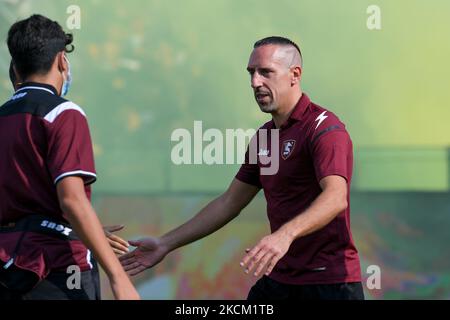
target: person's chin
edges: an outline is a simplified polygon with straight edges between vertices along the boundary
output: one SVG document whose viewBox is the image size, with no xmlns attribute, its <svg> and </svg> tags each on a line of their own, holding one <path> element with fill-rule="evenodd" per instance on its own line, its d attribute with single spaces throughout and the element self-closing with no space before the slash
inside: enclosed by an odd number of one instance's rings
<svg viewBox="0 0 450 320">
<path fill-rule="evenodd" d="M 274 110 L 273 106 L 270 104 L 258 104 L 259 107 L 262 112 L 267 113 L 272 113 Z"/>
</svg>

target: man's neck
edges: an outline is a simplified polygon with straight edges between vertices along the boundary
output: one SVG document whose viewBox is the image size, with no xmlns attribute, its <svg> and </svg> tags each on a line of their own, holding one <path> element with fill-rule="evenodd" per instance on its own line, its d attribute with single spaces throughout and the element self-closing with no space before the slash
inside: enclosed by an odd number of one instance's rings
<svg viewBox="0 0 450 320">
<path fill-rule="evenodd" d="M 32 75 L 28 77 L 27 77 L 23 83 L 27 82 L 31 82 L 45 84 L 53 86 L 58 92 L 59 94 L 61 85 L 60 81 L 59 81 L 54 77 L 50 75 Z"/>
<path fill-rule="evenodd" d="M 299 92 L 292 96 L 286 104 L 286 107 L 279 108 L 279 111 L 272 113 L 273 120 L 275 124 L 276 128 L 280 128 L 288 119 L 295 108 L 296 105 L 300 99 L 302 95 L 302 91 L 300 90 Z"/>
</svg>

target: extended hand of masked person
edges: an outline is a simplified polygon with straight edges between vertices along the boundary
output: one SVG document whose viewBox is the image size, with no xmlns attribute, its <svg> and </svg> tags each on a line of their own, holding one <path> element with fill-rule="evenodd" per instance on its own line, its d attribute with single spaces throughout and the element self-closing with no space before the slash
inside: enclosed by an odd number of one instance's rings
<svg viewBox="0 0 450 320">
<path fill-rule="evenodd" d="M 127 241 L 120 237 L 112 233 L 122 230 L 125 227 L 122 225 L 113 225 L 111 226 L 103 226 L 103 229 L 109 243 L 116 255 L 121 255 L 125 254 L 129 252 L 129 244 Z"/>
</svg>

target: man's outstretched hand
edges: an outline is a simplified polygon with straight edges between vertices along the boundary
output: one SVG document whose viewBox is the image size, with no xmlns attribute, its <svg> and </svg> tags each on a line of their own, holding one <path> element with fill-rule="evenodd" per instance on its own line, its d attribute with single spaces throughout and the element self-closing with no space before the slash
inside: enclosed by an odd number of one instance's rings
<svg viewBox="0 0 450 320">
<path fill-rule="evenodd" d="M 169 250 L 162 244 L 160 238 L 155 238 L 149 237 L 134 241 L 129 240 L 129 244 L 138 248 L 120 257 L 119 259 L 122 265 L 127 273 L 132 276 L 136 275 L 148 268 L 152 267 L 162 261 L 165 256 L 169 253 Z"/>
<path fill-rule="evenodd" d="M 246 249 L 246 254 L 240 264 L 244 268 L 246 273 L 252 272 L 255 268 L 254 276 L 259 276 L 264 271 L 265 275 L 269 275 L 272 271 L 276 264 L 287 252 L 292 242 L 292 239 L 281 232 L 276 232 L 261 239 L 257 245 L 251 249 Z"/>
</svg>

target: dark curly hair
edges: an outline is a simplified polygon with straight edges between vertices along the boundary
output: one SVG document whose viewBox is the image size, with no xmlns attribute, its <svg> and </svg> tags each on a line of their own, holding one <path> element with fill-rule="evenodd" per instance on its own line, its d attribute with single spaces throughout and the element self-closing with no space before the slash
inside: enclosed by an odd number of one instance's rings
<svg viewBox="0 0 450 320">
<path fill-rule="evenodd" d="M 41 15 L 33 15 L 28 18 L 17 22 L 12 25 L 8 32 L 7 45 L 17 72 L 20 77 L 24 79 L 33 74 L 45 74 L 49 71 L 58 52 L 64 51 L 71 52 L 75 49 L 72 44 L 73 38 L 73 34 L 66 34 L 58 23 L 47 18 Z"/>
</svg>

